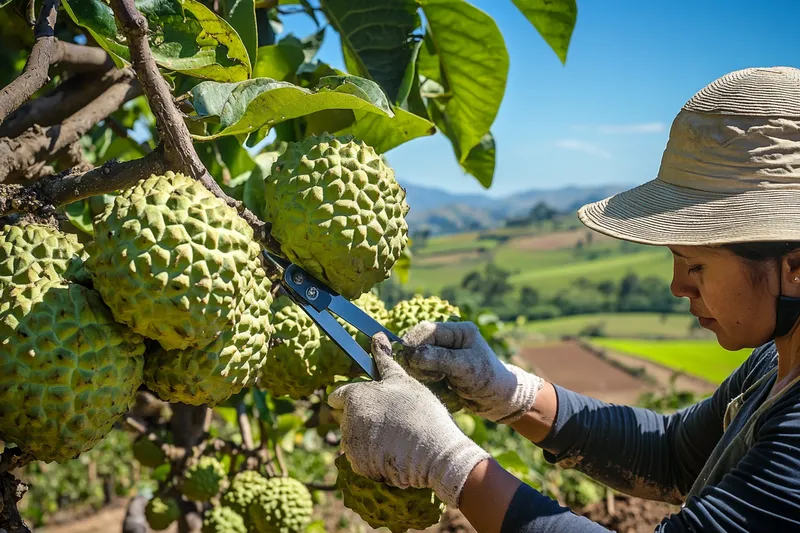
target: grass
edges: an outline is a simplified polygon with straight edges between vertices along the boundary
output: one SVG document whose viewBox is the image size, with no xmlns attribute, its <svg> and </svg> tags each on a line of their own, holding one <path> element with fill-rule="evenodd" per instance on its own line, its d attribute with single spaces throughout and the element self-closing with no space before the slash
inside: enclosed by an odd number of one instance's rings
<svg viewBox="0 0 800 533">
<path fill-rule="evenodd" d="M 523 332 L 535 333 L 554 338 L 566 335 L 577 335 L 588 326 L 601 326 L 604 335 L 609 337 L 636 338 L 643 339 L 657 337 L 686 338 L 694 318 L 683 314 L 673 314 L 665 315 L 658 313 L 600 313 L 602 314 L 579 315 L 529 322 L 522 327 Z"/>
<path fill-rule="evenodd" d="M 703 378 L 713 383 L 718 384 L 728 377 L 750 354 L 752 350 L 742 350 L 734 352 L 728 351 L 719 346 L 715 340 L 650 340 L 623 338 L 594 338 L 590 340 L 595 345 L 619 352 L 644 358 L 691 375 Z"/>
</svg>

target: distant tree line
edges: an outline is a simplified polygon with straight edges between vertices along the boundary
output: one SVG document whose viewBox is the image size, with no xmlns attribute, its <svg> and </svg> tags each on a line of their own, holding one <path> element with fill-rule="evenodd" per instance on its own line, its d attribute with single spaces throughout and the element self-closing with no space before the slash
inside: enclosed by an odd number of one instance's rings
<svg viewBox="0 0 800 533">
<path fill-rule="evenodd" d="M 685 301 L 674 297 L 671 293 L 668 282 L 656 276 L 641 277 L 632 271 L 617 281 L 593 281 L 586 278 L 578 278 L 566 288 L 548 296 L 544 296 L 536 287 L 528 285 L 518 287 L 509 282 L 512 272 L 490 262 L 481 270 L 470 272 L 456 285 L 448 286 L 439 291 L 438 295 L 457 305 L 468 305 L 491 310 L 504 320 L 512 320 L 519 316 L 523 316 L 530 320 L 540 320 L 564 316 L 610 312 L 655 312 L 664 314 L 686 312 Z M 389 306 L 402 299 L 410 297 L 413 292 L 396 283 L 384 283 L 381 288 L 381 296 Z"/>
</svg>

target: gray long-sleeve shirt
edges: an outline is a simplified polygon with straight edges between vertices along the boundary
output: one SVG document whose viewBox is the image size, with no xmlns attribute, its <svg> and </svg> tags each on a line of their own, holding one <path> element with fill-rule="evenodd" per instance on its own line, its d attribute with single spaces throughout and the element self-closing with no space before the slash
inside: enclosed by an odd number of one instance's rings
<svg viewBox="0 0 800 533">
<path fill-rule="evenodd" d="M 650 410 L 604 403 L 556 386 L 558 410 L 553 429 L 541 446 L 556 453 L 544 452 L 547 461 L 579 470 L 610 487 L 635 496 L 681 504 L 717 443 L 723 436 L 723 418 L 729 402 L 777 366 L 777 352 L 772 342 L 757 349 L 709 398 L 672 415 L 662 415 Z M 752 445 L 742 459 L 718 481 L 711 483 L 696 495 L 689 496 L 681 510 L 653 526 L 656 533 L 711 533 L 800 532 L 800 383 L 796 383 L 763 413 L 755 427 Z M 538 533 L 609 532 L 606 528 L 577 515 L 524 483 L 515 495 L 504 519 L 502 533 Z M 763 403 L 776 378 L 771 376 L 746 398 L 742 409 Z"/>
</svg>

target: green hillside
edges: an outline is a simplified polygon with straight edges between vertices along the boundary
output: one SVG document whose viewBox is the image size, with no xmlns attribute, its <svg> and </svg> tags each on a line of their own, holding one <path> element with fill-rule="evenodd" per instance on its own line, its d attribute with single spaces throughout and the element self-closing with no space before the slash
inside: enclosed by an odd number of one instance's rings
<svg viewBox="0 0 800 533">
<path fill-rule="evenodd" d="M 568 316 L 545 320 L 539 320 L 526 323 L 520 329 L 525 333 L 542 335 L 548 338 L 559 338 L 566 335 L 573 336 L 585 335 L 590 331 L 609 337 L 638 338 L 642 339 L 655 338 L 685 338 L 689 335 L 708 338 L 713 338 L 713 334 L 704 330 L 689 331 L 695 319 L 688 315 L 679 314 L 669 315 L 657 313 L 598 313 L 596 314 Z"/>
<path fill-rule="evenodd" d="M 592 339 L 592 343 L 605 348 L 651 360 L 677 370 L 706 379 L 716 384 L 720 383 L 732 373 L 750 354 L 753 350 L 728 351 L 719 346 L 715 340 L 652 340 L 609 338 Z"/>
<path fill-rule="evenodd" d="M 429 238 L 422 247 L 415 247 L 408 287 L 421 292 L 438 293 L 446 287 L 459 284 L 467 274 L 483 269 L 489 263 L 493 263 L 510 272 L 509 282 L 517 288 L 526 285 L 533 287 L 547 298 L 567 288 L 582 277 L 595 283 L 605 281 L 617 282 L 631 272 L 641 277 L 654 276 L 666 281 L 671 279 L 672 263 L 669 251 L 665 248 L 657 248 L 613 240 L 595 234 L 587 241 L 588 230 L 569 229 L 550 232 L 527 228 L 515 228 L 482 233 L 474 232 Z"/>
</svg>

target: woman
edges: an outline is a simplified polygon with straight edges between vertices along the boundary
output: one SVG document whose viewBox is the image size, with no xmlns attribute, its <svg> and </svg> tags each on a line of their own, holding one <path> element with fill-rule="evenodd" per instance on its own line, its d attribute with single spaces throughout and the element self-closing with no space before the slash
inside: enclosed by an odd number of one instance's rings
<svg viewBox="0 0 800 533">
<path fill-rule="evenodd" d="M 735 71 L 709 84 L 688 101 L 674 120 L 657 179 L 579 210 L 579 216 L 588 227 L 611 236 L 645 244 L 668 246 L 674 255 L 673 294 L 690 299 L 691 311 L 728 351 L 755 347 L 750 357 L 707 399 L 669 417 L 644 409 L 608 404 L 571 392 L 497 359 L 472 323 L 421 324 L 406 334 L 398 365 L 384 336 L 374 336 L 372 349 L 382 380 L 340 387 L 329 399 L 341 422 L 344 450 L 357 472 L 402 487 L 429 487 L 450 506 L 459 507 L 479 533 L 607 531 L 601 526 L 575 514 L 516 479 L 459 430 L 444 407 L 419 381 L 446 379 L 474 413 L 507 425 L 545 450 L 548 461 L 579 470 L 617 490 L 641 497 L 683 504 L 681 510 L 654 527 L 656 532 L 800 532 L 800 332 L 796 325 L 800 310 L 800 69 L 766 68 Z"/>
</svg>

